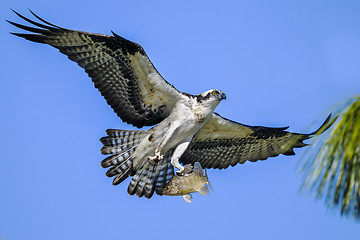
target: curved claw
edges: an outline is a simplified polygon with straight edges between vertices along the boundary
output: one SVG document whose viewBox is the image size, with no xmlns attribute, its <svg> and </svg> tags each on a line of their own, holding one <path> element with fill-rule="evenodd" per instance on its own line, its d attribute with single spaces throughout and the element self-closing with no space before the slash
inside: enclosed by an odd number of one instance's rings
<svg viewBox="0 0 360 240">
<path fill-rule="evenodd" d="M 181 176 L 184 175 L 184 166 L 183 168 L 181 165 L 177 166 L 178 169 L 179 167 L 179 171 L 176 171 L 176 174 Z"/>
<path fill-rule="evenodd" d="M 154 153 L 156 154 L 153 156 L 148 157 L 149 161 L 152 163 L 156 163 L 162 160 L 163 160 L 164 156 L 158 153 Z"/>
</svg>

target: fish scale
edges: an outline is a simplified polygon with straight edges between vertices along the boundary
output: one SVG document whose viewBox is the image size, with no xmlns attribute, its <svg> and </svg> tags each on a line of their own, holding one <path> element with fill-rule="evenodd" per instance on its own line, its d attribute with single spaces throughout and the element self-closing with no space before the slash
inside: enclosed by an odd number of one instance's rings
<svg viewBox="0 0 360 240">
<path fill-rule="evenodd" d="M 205 195 L 209 193 L 208 187 L 205 185 L 207 184 L 210 186 L 206 170 L 205 171 L 205 175 L 203 175 L 203 170 L 199 162 L 195 162 L 193 167 L 191 164 L 186 165 L 184 171 L 183 169 L 182 175 L 174 175 L 172 178 L 164 188 L 162 194 L 170 196 L 180 196 L 182 195 L 187 202 L 191 202 L 192 197 L 191 197 L 190 193 L 198 192 L 201 194 Z"/>
</svg>

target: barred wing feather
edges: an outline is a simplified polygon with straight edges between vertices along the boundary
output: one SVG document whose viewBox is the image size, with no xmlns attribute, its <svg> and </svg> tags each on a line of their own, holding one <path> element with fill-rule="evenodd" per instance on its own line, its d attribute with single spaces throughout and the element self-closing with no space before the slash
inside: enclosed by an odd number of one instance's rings
<svg viewBox="0 0 360 240">
<path fill-rule="evenodd" d="M 284 131 L 289 127 L 279 128 L 273 128 L 258 126 L 250 126 L 242 124 L 226 119 L 215 113 L 212 116 L 212 117 L 196 135 L 186 151 L 179 161 L 185 164 L 200 162 L 201 166 L 205 168 L 214 168 L 223 169 L 228 167 L 229 165 L 234 166 L 239 163 L 243 163 L 246 161 L 251 161 L 264 160 L 270 157 L 274 157 L 280 154 L 289 155 L 295 155 L 293 148 L 300 148 L 307 145 L 303 141 L 316 134 L 320 134 L 333 124 L 336 118 L 330 121 L 331 113 L 318 130 L 308 134 L 295 133 Z"/>
<path fill-rule="evenodd" d="M 124 121 L 137 127 L 150 126 L 158 123 L 169 115 L 177 100 L 184 96 L 170 84 L 163 79 L 150 61 L 142 47 L 138 44 L 125 39 L 113 33 L 113 36 L 103 35 L 71 30 L 57 26 L 46 21 L 31 12 L 42 23 L 36 22 L 25 17 L 14 11 L 18 16 L 36 27 L 27 26 L 9 21 L 8 22 L 17 27 L 32 33 L 11 33 L 31 41 L 50 45 L 56 48 L 62 53 L 66 55 L 73 61 L 77 62 L 80 67 L 84 68 L 87 73 L 91 78 L 95 86 L 101 93 L 117 115 Z"/>
</svg>

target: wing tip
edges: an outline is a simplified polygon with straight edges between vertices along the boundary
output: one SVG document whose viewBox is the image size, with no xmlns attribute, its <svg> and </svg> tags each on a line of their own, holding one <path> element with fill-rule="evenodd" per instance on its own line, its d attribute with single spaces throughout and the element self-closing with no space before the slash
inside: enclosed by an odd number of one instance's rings
<svg viewBox="0 0 360 240">
<path fill-rule="evenodd" d="M 335 117 L 331 119 L 332 113 L 330 113 L 323 123 L 318 129 L 313 132 L 307 135 L 311 136 L 314 135 L 319 135 L 326 131 L 327 130 L 332 126 L 339 116 L 335 116 Z"/>
<path fill-rule="evenodd" d="M 36 30 L 35 32 L 40 31 L 44 31 L 49 30 L 47 31 L 64 30 L 68 30 L 64 28 L 62 28 L 47 21 L 40 17 L 32 11 L 33 10 L 28 9 L 32 15 L 36 17 L 37 19 L 46 24 L 46 25 L 40 23 L 32 20 L 19 13 L 13 9 L 11 9 L 17 16 L 24 20 L 28 23 L 32 24 L 40 28 L 41 29 L 39 29 L 31 28 Z M 6 20 L 7 21 L 13 25 L 15 25 L 15 26 L 28 31 L 32 31 L 33 30 L 28 30 L 32 27 L 29 27 L 19 24 L 14 23 L 10 21 Z"/>
</svg>

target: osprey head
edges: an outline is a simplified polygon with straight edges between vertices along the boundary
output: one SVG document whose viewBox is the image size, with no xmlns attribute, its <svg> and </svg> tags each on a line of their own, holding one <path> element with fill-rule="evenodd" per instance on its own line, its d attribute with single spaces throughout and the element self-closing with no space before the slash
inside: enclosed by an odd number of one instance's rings
<svg viewBox="0 0 360 240">
<path fill-rule="evenodd" d="M 226 94 L 222 92 L 219 90 L 215 89 L 211 89 L 197 96 L 197 100 L 198 102 L 207 101 L 215 101 L 219 103 L 221 100 L 226 99 Z"/>
</svg>

